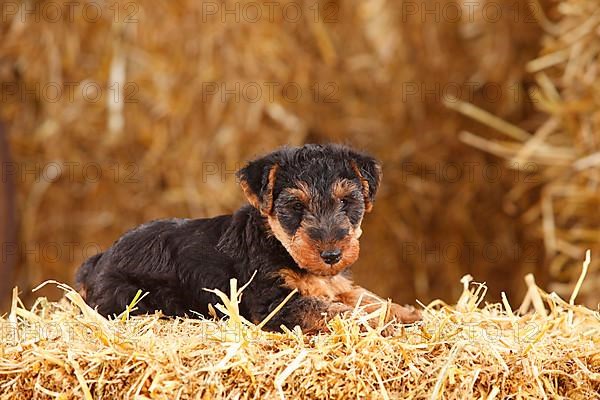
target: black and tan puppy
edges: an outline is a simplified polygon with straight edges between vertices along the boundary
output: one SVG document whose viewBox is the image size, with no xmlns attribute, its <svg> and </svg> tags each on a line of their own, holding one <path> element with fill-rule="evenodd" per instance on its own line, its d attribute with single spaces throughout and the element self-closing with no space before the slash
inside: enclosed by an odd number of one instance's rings
<svg viewBox="0 0 600 400">
<path fill-rule="evenodd" d="M 218 297 L 202 288 L 216 288 L 227 293 L 230 279 L 235 278 L 241 283 L 248 282 L 256 270 L 256 275 L 244 292 L 240 306 L 241 315 L 254 322 L 260 322 L 296 288 L 299 292 L 267 323 L 266 329 L 278 330 L 282 324 L 291 329 L 297 324 L 304 330 L 321 330 L 327 318 L 352 310 L 360 299 L 367 310 L 381 307 L 381 300 L 366 290 L 352 283 L 347 269 L 358 259 L 362 220 L 365 213 L 370 211 L 381 179 L 381 168 L 373 158 L 339 145 L 306 145 L 298 148 L 284 148 L 251 162 L 237 173 L 241 186 L 250 203 L 232 214 L 208 219 L 175 219 L 154 221 L 140 226 L 125 234 L 106 251 L 90 258 L 79 269 L 76 279 L 86 302 L 105 315 L 122 313 L 139 289 L 150 293 L 138 305 L 137 313 L 151 313 L 159 309 L 166 315 L 181 316 L 196 313 L 207 315 L 209 304 L 219 302 Z M 421 316 L 416 310 L 392 304 L 387 318 L 406 323 L 417 321 Z"/>
</svg>

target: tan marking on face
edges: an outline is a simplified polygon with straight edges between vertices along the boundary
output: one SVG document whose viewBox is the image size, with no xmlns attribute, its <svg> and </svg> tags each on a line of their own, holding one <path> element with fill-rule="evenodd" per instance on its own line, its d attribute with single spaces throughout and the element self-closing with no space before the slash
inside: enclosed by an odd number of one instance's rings
<svg viewBox="0 0 600 400">
<path fill-rule="evenodd" d="M 332 243 L 326 245 L 312 240 L 303 228 L 299 228 L 290 243 L 290 253 L 299 265 L 313 274 L 330 276 L 335 275 L 354 263 L 358 258 L 360 248 L 358 239 L 355 236 L 355 231 L 351 228 L 348 236 L 342 240 Z M 330 265 L 325 263 L 321 258 L 320 253 L 325 250 L 331 248 L 339 248 L 342 253 L 342 258 L 336 264 Z"/>
<path fill-rule="evenodd" d="M 299 181 L 301 182 L 296 182 L 296 188 L 287 188 L 286 191 L 295 197 L 299 200 L 306 205 L 308 205 L 312 196 L 310 190 L 305 182 Z"/>
<path fill-rule="evenodd" d="M 279 240 L 287 251 L 290 252 L 290 245 L 291 239 L 285 231 L 281 225 L 276 217 L 272 215 L 267 215 L 267 221 L 272 234 Z"/>
<path fill-rule="evenodd" d="M 281 226 L 276 217 L 269 215 L 267 218 L 268 224 L 274 236 L 281 242 L 284 247 L 300 267 L 316 275 L 330 276 L 335 275 L 354 263 L 358 258 L 360 250 L 359 238 L 362 231 L 360 227 L 356 228 L 351 227 L 348 234 L 343 240 L 332 243 L 326 245 L 311 239 L 304 229 L 301 226 L 291 238 Z M 339 248 L 342 253 L 342 258 L 336 264 L 330 265 L 325 263 L 321 258 L 320 253 L 327 248 Z"/>
<path fill-rule="evenodd" d="M 338 199 L 342 199 L 346 197 L 358 188 L 355 183 L 351 181 L 346 179 L 341 180 L 337 181 L 333 184 L 332 189 L 333 196 Z"/>
</svg>

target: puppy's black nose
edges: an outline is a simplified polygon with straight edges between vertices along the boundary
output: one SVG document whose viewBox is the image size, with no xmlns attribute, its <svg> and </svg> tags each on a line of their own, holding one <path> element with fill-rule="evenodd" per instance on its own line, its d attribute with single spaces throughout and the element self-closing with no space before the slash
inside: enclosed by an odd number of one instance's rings
<svg viewBox="0 0 600 400">
<path fill-rule="evenodd" d="M 332 265 L 338 262 L 341 258 L 342 253 L 340 249 L 335 249 L 331 250 L 327 250 L 320 253 L 321 258 L 328 264 Z"/>
</svg>

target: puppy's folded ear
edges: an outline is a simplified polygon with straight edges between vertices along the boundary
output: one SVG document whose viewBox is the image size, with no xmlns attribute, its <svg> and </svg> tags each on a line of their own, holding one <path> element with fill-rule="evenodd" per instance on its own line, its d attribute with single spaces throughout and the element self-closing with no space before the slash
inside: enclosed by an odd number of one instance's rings
<svg viewBox="0 0 600 400">
<path fill-rule="evenodd" d="M 272 212 L 273 206 L 273 189 L 278 165 L 274 159 L 269 157 L 265 157 L 250 162 L 236 174 L 243 191 L 250 204 L 257 209 L 264 215 L 268 215 Z"/>
<path fill-rule="evenodd" d="M 351 165 L 354 171 L 360 180 L 362 185 L 362 190 L 365 203 L 365 211 L 370 212 L 373 206 L 374 200 L 382 178 L 382 169 L 380 164 L 372 157 L 352 151 L 350 151 Z"/>
</svg>

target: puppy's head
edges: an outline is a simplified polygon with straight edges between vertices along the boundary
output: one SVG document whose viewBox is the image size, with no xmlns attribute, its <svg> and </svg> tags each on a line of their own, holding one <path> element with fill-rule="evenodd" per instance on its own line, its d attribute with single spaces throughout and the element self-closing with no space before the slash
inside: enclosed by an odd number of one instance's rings
<svg viewBox="0 0 600 400">
<path fill-rule="evenodd" d="M 361 234 L 361 223 L 365 212 L 370 212 L 382 175 L 380 165 L 371 157 L 338 145 L 306 145 L 298 148 L 285 148 L 253 161 L 237 173 L 241 186 L 249 201 L 266 219 L 272 233 L 282 244 L 300 267 L 319 275 L 335 275 L 356 261 L 359 254 L 359 238 Z"/>
</svg>

